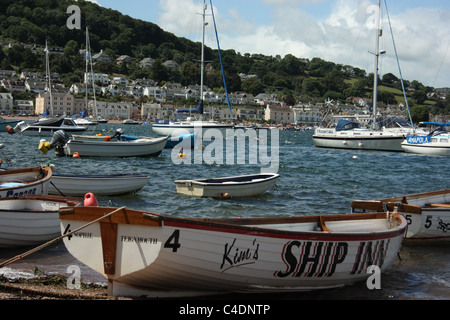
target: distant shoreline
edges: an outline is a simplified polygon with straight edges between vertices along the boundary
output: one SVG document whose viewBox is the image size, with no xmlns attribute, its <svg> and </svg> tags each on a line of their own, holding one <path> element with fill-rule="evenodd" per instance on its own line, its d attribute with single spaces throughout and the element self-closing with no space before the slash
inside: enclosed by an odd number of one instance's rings
<svg viewBox="0 0 450 320">
<path fill-rule="evenodd" d="M 28 120 L 31 121 L 35 121 L 39 118 L 36 116 L 1 116 L 6 120 L 17 120 L 24 121 Z M 122 123 L 123 120 L 119 120 L 111 119 L 113 120 L 108 120 L 108 123 Z"/>
</svg>

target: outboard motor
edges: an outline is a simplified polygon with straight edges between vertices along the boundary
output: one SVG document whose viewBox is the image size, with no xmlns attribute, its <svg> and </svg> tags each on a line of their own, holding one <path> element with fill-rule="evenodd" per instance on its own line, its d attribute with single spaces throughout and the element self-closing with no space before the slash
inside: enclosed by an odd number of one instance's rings
<svg viewBox="0 0 450 320">
<path fill-rule="evenodd" d="M 122 134 L 123 136 L 123 130 L 120 128 L 119 127 L 111 138 L 112 139 L 116 139 L 120 141 L 121 139 Z"/>
<path fill-rule="evenodd" d="M 64 156 L 65 155 L 64 148 L 65 145 L 70 139 L 69 135 L 63 130 L 58 130 L 53 134 L 52 139 L 50 143 L 45 140 L 41 140 L 40 144 L 39 145 L 39 150 L 45 154 L 50 150 L 54 148 L 55 150 L 56 155 L 60 156 Z"/>
</svg>

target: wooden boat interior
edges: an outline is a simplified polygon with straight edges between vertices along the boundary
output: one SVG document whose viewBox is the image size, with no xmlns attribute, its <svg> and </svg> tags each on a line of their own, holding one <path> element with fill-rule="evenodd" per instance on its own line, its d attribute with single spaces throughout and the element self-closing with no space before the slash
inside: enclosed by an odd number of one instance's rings
<svg viewBox="0 0 450 320">
<path fill-rule="evenodd" d="M 48 174 L 48 170 L 52 170 L 49 168 L 43 168 L 37 167 L 30 170 L 29 168 L 19 169 L 8 170 L 0 171 L 0 184 L 8 183 L 12 182 L 23 183 L 33 182 L 37 180 L 43 179 Z"/>
<path fill-rule="evenodd" d="M 20 197 L 13 197 L 0 199 L 0 212 L 5 211 L 12 211 L 10 210 L 19 211 L 40 212 L 44 211 L 53 210 L 57 211 L 60 207 L 67 206 L 72 206 L 81 205 L 83 201 L 82 199 L 78 199 L 66 197 L 52 196 L 28 195 Z M 6 209 L 3 209 L 3 205 L 5 205 Z"/>
<path fill-rule="evenodd" d="M 251 230 L 257 229 L 272 230 L 290 232 L 315 232 L 319 231 L 330 232 L 354 232 L 356 233 L 389 230 L 393 224 L 393 220 L 398 226 L 401 222 L 400 214 L 395 214 L 391 215 L 385 212 L 358 214 L 325 215 L 317 216 L 254 218 L 210 219 L 203 219 L 163 216 L 158 214 L 125 208 L 112 215 L 103 221 L 115 224 L 131 224 L 157 226 L 161 226 L 164 221 L 174 221 L 180 223 L 184 223 L 200 225 L 206 225 L 210 227 L 237 228 Z M 72 219 L 84 221 L 92 221 L 109 213 L 117 209 L 108 207 L 82 207 L 74 208 L 71 207 L 59 209 L 61 219 Z"/>
</svg>

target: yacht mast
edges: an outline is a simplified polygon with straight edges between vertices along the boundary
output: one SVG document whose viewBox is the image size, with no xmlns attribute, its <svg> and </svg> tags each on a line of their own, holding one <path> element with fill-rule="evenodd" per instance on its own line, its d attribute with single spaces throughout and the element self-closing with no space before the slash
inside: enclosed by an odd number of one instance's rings
<svg viewBox="0 0 450 320">
<path fill-rule="evenodd" d="M 204 54 L 205 34 L 205 28 L 208 24 L 206 21 L 206 13 L 207 7 L 206 0 L 203 0 L 202 27 L 202 39 L 201 60 L 201 73 L 200 94 L 200 103 L 204 102 L 203 101 L 203 95 L 204 75 L 204 67 L 205 59 Z"/>
<path fill-rule="evenodd" d="M 380 0 L 378 0 L 377 10 L 378 10 L 377 14 L 376 27 L 376 37 L 375 52 L 374 80 L 373 97 L 373 112 L 372 129 L 376 130 L 376 124 L 377 104 L 377 97 L 378 75 L 378 65 L 380 52 L 379 47 L 379 39 L 382 35 L 382 31 L 380 26 L 381 6 Z"/>
<path fill-rule="evenodd" d="M 90 70 L 91 78 L 93 93 L 93 114 L 97 117 L 96 97 L 95 89 L 94 76 L 92 58 L 89 35 L 88 31 L 88 27 L 86 27 L 86 100 L 85 107 L 87 111 L 88 109 L 88 81 L 89 63 L 90 65 Z"/>
<path fill-rule="evenodd" d="M 50 115 L 53 115 L 53 100 L 52 96 L 51 79 L 50 69 L 49 62 L 49 51 L 47 43 L 47 39 L 46 42 L 45 48 L 46 60 L 46 65 L 47 83 L 48 88 L 50 103 Z M 44 112 L 46 111 L 45 109 Z"/>
</svg>

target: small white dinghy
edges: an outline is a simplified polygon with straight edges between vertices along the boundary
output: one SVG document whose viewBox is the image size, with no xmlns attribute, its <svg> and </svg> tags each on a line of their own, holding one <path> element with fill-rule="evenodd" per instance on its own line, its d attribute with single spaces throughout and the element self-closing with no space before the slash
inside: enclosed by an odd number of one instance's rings
<svg viewBox="0 0 450 320">
<path fill-rule="evenodd" d="M 402 215 L 385 212 L 373 214 L 354 214 L 288 217 L 225 219 L 198 219 L 167 216 L 125 208 L 93 207 L 60 208 L 61 230 L 66 248 L 77 260 L 107 277 L 109 294 L 115 296 L 184 297 L 236 292 L 260 293 L 265 292 L 291 292 L 339 287 L 367 279 L 372 273 L 368 268 L 378 267 L 380 272 L 384 272 L 396 259 L 408 224 Z"/>
<path fill-rule="evenodd" d="M 406 236 L 407 243 L 423 243 L 450 242 L 450 189 L 422 193 L 376 200 L 355 200 L 351 202 L 351 207 L 352 213 L 358 213 L 377 212 L 383 210 L 396 210 L 404 215 L 408 222 L 408 230 Z"/>
<path fill-rule="evenodd" d="M 147 184 L 149 176 L 141 174 L 119 174 L 97 175 L 81 175 L 59 174 L 53 174 L 49 188 L 49 194 L 55 195 L 72 196 L 84 196 L 88 191 L 98 196 L 112 196 L 138 192 L 140 190 Z"/>
<path fill-rule="evenodd" d="M 21 247 L 38 245 L 54 238 L 61 234 L 58 213 L 59 208 L 78 205 L 83 201 L 81 200 L 62 197 L 36 195 L 38 196 L 30 196 L 7 198 L 0 198 L 0 248 L 15 247 Z"/>
<path fill-rule="evenodd" d="M 40 195 L 38 194 L 47 195 L 48 193 L 48 188 L 52 174 L 52 169 L 48 166 L 40 166 L 42 167 L 37 167 L 14 169 L 0 170 L 0 198 L 17 197 L 28 195 Z"/>
<path fill-rule="evenodd" d="M 232 197 L 240 197 L 253 196 L 264 192 L 273 186 L 279 177 L 279 174 L 273 173 L 263 173 L 257 174 L 215 178 L 190 180 L 176 180 L 175 183 L 178 194 L 179 193 L 192 196 L 205 197 L 225 198 Z"/>
</svg>

